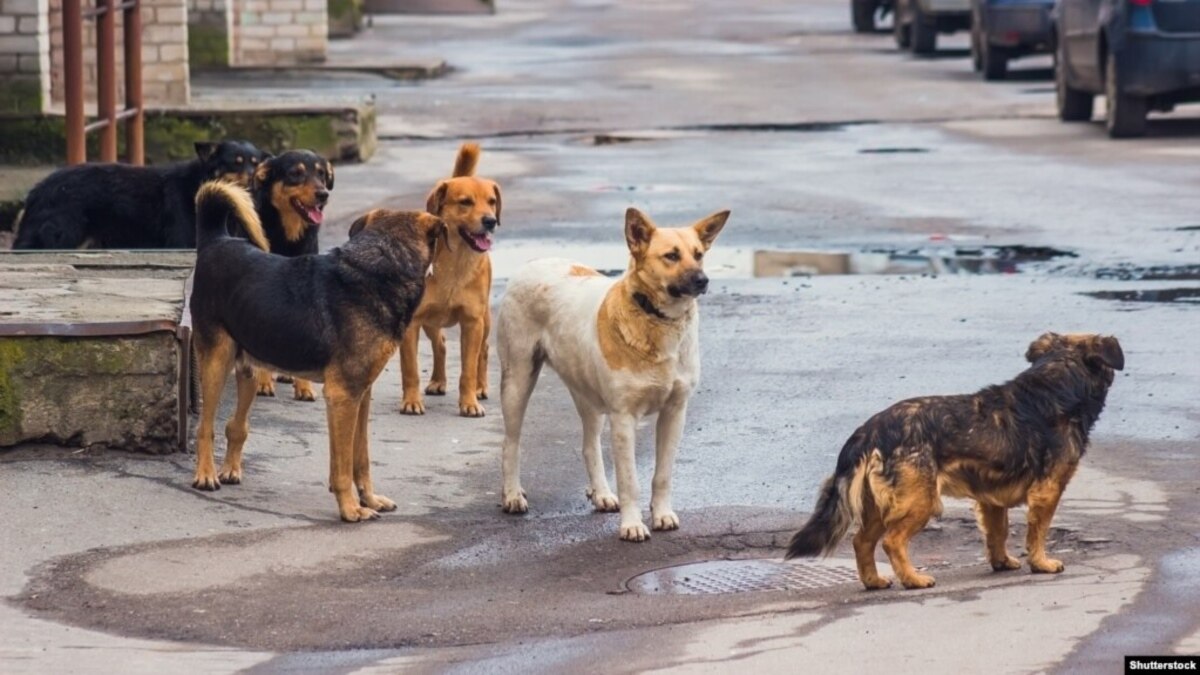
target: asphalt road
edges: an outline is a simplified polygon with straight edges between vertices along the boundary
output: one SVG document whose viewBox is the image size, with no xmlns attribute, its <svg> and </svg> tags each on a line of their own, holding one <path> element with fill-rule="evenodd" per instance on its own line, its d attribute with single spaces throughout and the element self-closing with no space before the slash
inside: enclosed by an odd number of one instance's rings
<svg viewBox="0 0 1200 675">
<path fill-rule="evenodd" d="M 844 2 L 588 2 L 502 2 L 497 17 L 380 18 L 364 37 L 334 45 L 334 57 L 446 58 L 457 70 L 443 80 L 400 85 L 368 77 L 268 83 L 280 97 L 328 87 L 376 93 L 384 142 L 372 163 L 340 168 L 322 245 L 337 246 L 354 216 L 373 206 L 420 208 L 431 184 L 448 172 L 461 139 L 483 140 L 481 171 L 504 185 L 504 220 L 493 256 L 499 283 L 524 260 L 553 252 L 607 269 L 621 267 L 621 213 L 634 204 L 667 225 L 687 222 L 724 207 L 734 211 L 710 261 L 718 281 L 702 302 L 702 383 L 693 400 L 674 482 L 682 529 L 637 545 L 616 541 L 616 515 L 592 513 L 585 497 L 577 419 L 562 384 L 546 376 L 530 407 L 524 480 L 532 507 L 527 517 L 504 516 L 498 508 L 501 423 L 496 400 L 483 420 L 457 418 L 453 398 L 431 399 L 424 418 L 401 417 L 396 364 L 376 384 L 372 421 L 376 483 L 401 506 L 376 523 L 340 525 L 326 487 L 326 441 L 321 404 L 261 399 L 253 409 L 245 484 L 206 494 L 190 489 L 191 459 L 32 448 L 0 453 L 0 515 L 6 524 L 0 571 L 0 672 L 138 671 L 529 672 L 684 670 L 963 672 L 1117 672 L 1123 653 L 1200 653 L 1197 439 L 1197 273 L 1200 244 L 1200 120 L 1188 109 L 1153 121 L 1146 140 L 1109 142 L 1098 123 L 1066 126 L 1055 121 L 1047 59 L 1018 63 L 1014 81 L 986 85 L 971 73 L 963 36 L 949 37 L 939 58 L 920 60 L 894 52 L 889 35 L 853 36 Z M 1083 468 L 1068 490 L 1052 533 L 1052 549 L 1068 566 L 1058 578 L 989 572 L 967 503 L 950 501 L 944 519 L 915 540 L 914 557 L 939 577 L 932 591 L 864 593 L 852 582 L 807 589 L 691 595 L 643 595 L 635 576 L 682 563 L 779 559 L 785 538 L 802 522 L 846 435 L 866 417 L 901 397 L 970 391 L 1017 374 L 1027 342 L 1047 330 L 1109 332 L 1121 338 L 1129 366 L 1115 384 Z M 875 251 L 910 266 L 908 274 L 752 278 L 755 251 Z M 1043 247 L 1056 255 L 997 274 L 954 273 L 981 247 Z M 648 487 L 653 454 L 647 425 L 638 450 L 643 487 Z M 1014 514 L 1012 550 L 1019 551 L 1024 519 Z M 845 565 L 845 546 L 829 566 Z"/>
</svg>

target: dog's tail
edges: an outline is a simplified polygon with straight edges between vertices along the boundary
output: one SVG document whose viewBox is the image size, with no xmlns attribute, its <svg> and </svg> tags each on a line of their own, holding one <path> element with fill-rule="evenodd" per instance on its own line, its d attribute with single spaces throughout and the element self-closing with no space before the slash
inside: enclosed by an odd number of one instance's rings
<svg viewBox="0 0 1200 675">
<path fill-rule="evenodd" d="M 824 482 L 814 513 L 804 527 L 792 537 L 785 558 L 829 556 L 854 523 L 861 523 L 864 492 L 869 489 L 868 477 L 871 472 L 877 470 L 881 459 L 879 453 L 859 446 L 856 434 L 847 444 L 840 457 L 838 471 Z"/>
<path fill-rule="evenodd" d="M 480 147 L 478 143 L 470 142 L 461 144 L 456 160 L 452 177 L 468 177 L 474 175 L 478 162 L 480 154 Z"/>
<path fill-rule="evenodd" d="M 245 189 L 231 182 L 221 181 L 212 181 L 204 184 L 196 195 L 197 250 L 201 250 L 216 241 L 229 235 L 230 231 L 239 232 L 264 251 L 269 251 L 270 247 L 263 231 L 261 222 L 250 195 Z"/>
</svg>

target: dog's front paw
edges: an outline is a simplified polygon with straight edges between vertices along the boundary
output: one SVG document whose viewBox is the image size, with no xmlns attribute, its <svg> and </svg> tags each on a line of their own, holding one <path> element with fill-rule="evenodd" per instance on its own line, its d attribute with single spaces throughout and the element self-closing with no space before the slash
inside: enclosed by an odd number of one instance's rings
<svg viewBox="0 0 1200 675">
<path fill-rule="evenodd" d="M 431 381 L 424 390 L 426 395 L 440 396 L 444 396 L 447 390 L 446 386 L 446 382 Z"/>
<path fill-rule="evenodd" d="M 485 415 L 485 411 L 484 407 L 474 400 L 460 400 L 459 405 L 460 411 L 460 415 L 464 417 L 482 417 Z"/>
<path fill-rule="evenodd" d="M 220 489 L 221 484 L 214 469 L 210 468 L 203 470 L 198 468 L 195 474 L 194 479 L 192 484 L 193 488 L 204 491 L 214 491 Z"/>
<path fill-rule="evenodd" d="M 360 505 L 379 512 L 389 512 L 397 509 L 396 503 L 388 498 L 377 494 L 365 495 L 360 497 Z"/>
<path fill-rule="evenodd" d="M 596 511 L 603 512 L 617 512 L 620 508 L 619 498 L 609 490 L 600 491 L 596 490 L 589 490 L 587 496 L 593 504 Z"/>
<path fill-rule="evenodd" d="M 890 588 L 893 584 L 892 580 L 889 577 L 877 575 L 872 578 L 863 578 L 861 580 L 866 590 L 880 590 Z"/>
<path fill-rule="evenodd" d="M 477 400 L 488 400 L 488 391 L 486 387 L 484 387 L 477 390 L 476 394 Z"/>
<path fill-rule="evenodd" d="M 1030 568 L 1033 573 L 1038 573 L 1057 574 L 1063 572 L 1065 568 L 1064 564 L 1059 560 L 1045 557 L 1036 559 L 1030 558 Z"/>
<path fill-rule="evenodd" d="M 671 510 L 666 510 L 660 513 L 652 513 L 652 526 L 654 530 L 675 530 L 679 528 L 680 522 L 676 513 Z"/>
<path fill-rule="evenodd" d="M 519 488 L 515 491 L 511 492 L 506 492 L 503 499 L 502 508 L 503 512 L 511 514 L 522 514 L 528 512 L 528 503 L 525 491 Z"/>
<path fill-rule="evenodd" d="M 1016 558 L 1010 555 L 1007 555 L 1005 560 L 997 561 L 991 561 L 991 565 L 994 571 L 998 572 L 1015 570 L 1021 568 L 1021 562 Z"/>
<path fill-rule="evenodd" d="M 373 509 L 361 506 L 355 506 L 353 507 L 340 509 L 340 516 L 343 521 L 348 522 L 361 522 L 380 518 L 379 513 Z"/>
<path fill-rule="evenodd" d="M 314 389 L 310 382 L 297 380 L 294 384 L 294 399 L 301 401 L 315 401 L 316 397 Z"/>
<path fill-rule="evenodd" d="M 256 393 L 259 396 L 273 397 L 276 395 L 274 383 L 269 378 L 264 380 L 260 380 L 257 384 Z"/>
<path fill-rule="evenodd" d="M 913 572 L 914 573 L 900 580 L 906 589 L 923 589 L 935 587 L 935 581 L 934 577 Z"/>
<path fill-rule="evenodd" d="M 217 476 L 220 484 L 225 485 L 236 485 L 241 483 L 242 479 L 242 469 L 240 466 L 236 467 L 228 466 L 222 466 Z"/>
<path fill-rule="evenodd" d="M 422 400 L 405 398 L 402 403 L 400 411 L 402 414 L 409 415 L 425 415 L 425 407 Z"/>
<path fill-rule="evenodd" d="M 619 531 L 621 540 L 635 542 L 642 542 L 650 539 L 651 533 L 642 521 L 628 524 L 621 524 Z"/>
</svg>

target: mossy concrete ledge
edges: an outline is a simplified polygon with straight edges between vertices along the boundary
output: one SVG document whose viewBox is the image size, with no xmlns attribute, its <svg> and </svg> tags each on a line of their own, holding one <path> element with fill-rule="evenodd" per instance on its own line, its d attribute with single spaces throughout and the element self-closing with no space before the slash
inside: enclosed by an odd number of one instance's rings
<svg viewBox="0 0 1200 675">
<path fill-rule="evenodd" d="M 342 102 L 332 101 L 309 105 L 273 101 L 268 103 L 222 102 L 177 109 L 148 110 L 145 119 L 145 146 L 147 163 L 156 164 L 193 158 L 195 141 L 234 138 L 248 140 L 262 148 L 276 154 L 292 149 L 310 149 L 334 161 L 363 163 L 373 155 L 377 146 L 375 106 L 369 99 Z M 25 164 L 61 163 L 66 153 L 64 124 L 62 116 L 7 117 L 0 124 L 0 163 Z M 98 136 L 89 135 L 89 158 L 96 157 Z M 119 151 L 124 154 L 124 137 L 119 136 Z"/>
<path fill-rule="evenodd" d="M 70 446 L 100 446 L 152 453 L 166 453 L 186 449 L 189 393 L 189 335 L 180 326 L 191 254 L 64 253 L 13 253 L 0 253 L 0 448 L 27 443 L 51 443 Z"/>
</svg>

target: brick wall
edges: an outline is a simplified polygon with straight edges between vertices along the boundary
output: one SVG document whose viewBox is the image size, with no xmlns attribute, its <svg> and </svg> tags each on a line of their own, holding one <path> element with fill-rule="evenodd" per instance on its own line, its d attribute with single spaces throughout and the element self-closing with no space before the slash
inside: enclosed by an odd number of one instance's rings
<svg viewBox="0 0 1200 675">
<path fill-rule="evenodd" d="M 142 22 L 143 95 L 145 104 L 150 107 L 188 104 L 190 94 L 187 40 L 186 0 L 142 0 L 141 14 Z M 50 55 L 51 71 L 50 84 L 51 102 L 61 106 L 64 101 L 64 68 L 61 0 L 49 0 Z M 94 101 L 96 84 L 95 51 L 96 34 L 93 22 L 85 20 L 83 34 L 85 95 L 88 101 Z M 123 71 L 123 17 L 119 12 L 116 17 L 116 69 L 118 85 L 118 109 L 124 100 Z"/>
<path fill-rule="evenodd" d="M 50 69 L 47 12 L 48 0 L 0 0 L 0 113 L 41 113 L 49 100 L 49 80 L 46 76 Z"/>
<path fill-rule="evenodd" d="M 324 61 L 326 57 L 328 33 L 327 0 L 241 0 L 234 3 L 232 43 L 232 64 L 238 66 L 262 66 L 291 65 Z"/>
</svg>

